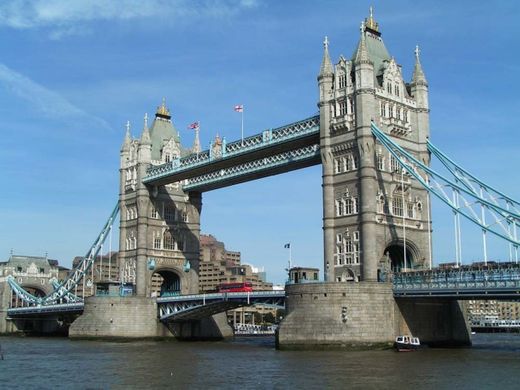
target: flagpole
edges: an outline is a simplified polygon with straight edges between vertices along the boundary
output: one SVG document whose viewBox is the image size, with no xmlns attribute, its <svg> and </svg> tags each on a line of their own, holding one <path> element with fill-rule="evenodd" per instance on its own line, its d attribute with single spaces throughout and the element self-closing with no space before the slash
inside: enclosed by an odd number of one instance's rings
<svg viewBox="0 0 520 390">
<path fill-rule="evenodd" d="M 242 106 L 241 117 L 241 143 L 242 147 L 244 143 L 243 141 L 244 137 L 243 133 L 244 121 L 244 106 Z"/>
<path fill-rule="evenodd" d="M 289 272 L 291 268 L 292 258 L 292 250 L 291 243 L 289 243 Z"/>
</svg>

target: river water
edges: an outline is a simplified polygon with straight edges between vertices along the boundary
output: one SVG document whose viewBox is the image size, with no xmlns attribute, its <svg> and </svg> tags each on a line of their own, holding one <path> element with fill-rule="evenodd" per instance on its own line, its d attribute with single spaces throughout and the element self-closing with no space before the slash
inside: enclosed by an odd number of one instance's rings
<svg viewBox="0 0 520 390">
<path fill-rule="evenodd" d="M 0 337 L 4 360 L 0 360 L 0 389 L 145 389 L 149 388 L 200 389 L 214 388 L 235 389 L 343 389 L 347 388 L 378 389 L 520 389 L 520 334 L 476 334 L 473 348 L 455 349 L 425 349 L 410 353 L 398 353 L 390 350 L 380 351 L 279 351 L 274 349 L 274 338 L 238 338 L 229 341 L 215 342 L 140 341 L 132 342 L 74 341 L 64 338 L 40 338 Z"/>
</svg>

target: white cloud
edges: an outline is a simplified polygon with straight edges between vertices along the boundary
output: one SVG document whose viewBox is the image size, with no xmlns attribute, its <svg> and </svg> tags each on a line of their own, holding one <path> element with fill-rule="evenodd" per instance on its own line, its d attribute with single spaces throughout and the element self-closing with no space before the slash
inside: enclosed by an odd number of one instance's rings
<svg viewBox="0 0 520 390">
<path fill-rule="evenodd" d="M 93 21 L 102 21 L 115 20 L 124 21 L 134 19 L 153 18 L 174 20 L 178 17 L 198 17 L 222 17 L 231 16 L 245 9 L 253 8 L 258 5 L 257 0 L 121 0 L 75 0 L 71 1 L 55 0 L 15 0 L 7 3 L 0 3 L 0 25 L 17 29 L 50 28 L 53 35 L 57 37 L 67 34 L 75 34 L 79 32 L 79 27 L 84 26 Z"/>
<path fill-rule="evenodd" d="M 19 73 L 0 63 L 0 84 L 2 89 L 9 91 L 27 102 L 33 107 L 48 117 L 58 119 L 76 118 L 89 119 L 99 126 L 106 128 L 111 128 L 104 120 L 90 115 L 70 102 L 54 91 L 50 90 Z"/>
</svg>

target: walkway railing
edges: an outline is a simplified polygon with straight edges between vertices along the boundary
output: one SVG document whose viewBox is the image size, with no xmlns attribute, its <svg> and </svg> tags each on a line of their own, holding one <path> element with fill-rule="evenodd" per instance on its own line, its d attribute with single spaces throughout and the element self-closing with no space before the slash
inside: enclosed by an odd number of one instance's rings
<svg viewBox="0 0 520 390">
<path fill-rule="evenodd" d="M 457 269 L 407 272 L 393 274 L 393 286 L 394 296 L 406 297 L 420 296 L 443 297 L 463 296 L 467 299 L 487 297 L 515 297 L 520 298 L 520 264 L 509 264 L 504 266 L 479 268 L 463 267 Z"/>
<path fill-rule="evenodd" d="M 233 157 L 266 147 L 270 147 L 279 144 L 315 133 L 319 133 L 319 116 L 315 116 L 274 129 L 269 129 L 250 137 L 227 144 L 224 139 L 222 144 L 222 148 L 219 154 L 214 154 L 211 148 L 202 152 L 177 159 L 167 163 L 149 168 L 147 175 L 142 181 L 146 183 L 166 176 L 209 164 L 216 160 Z"/>
</svg>

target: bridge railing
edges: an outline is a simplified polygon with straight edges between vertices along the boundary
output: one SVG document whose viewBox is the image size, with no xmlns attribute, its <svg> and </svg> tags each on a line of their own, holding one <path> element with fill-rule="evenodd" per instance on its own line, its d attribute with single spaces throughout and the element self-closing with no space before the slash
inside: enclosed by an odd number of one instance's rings
<svg viewBox="0 0 520 390">
<path fill-rule="evenodd" d="M 211 150 L 207 150 L 181 158 L 176 159 L 161 165 L 150 167 L 147 172 L 146 180 L 154 179 L 170 173 L 178 172 L 198 166 L 208 164 L 217 159 L 235 156 L 259 148 L 284 142 L 288 140 L 300 137 L 319 131 L 319 116 L 315 116 L 274 129 L 270 129 L 266 130 L 261 133 L 234 142 L 226 143 L 224 139 L 222 146 L 221 154 L 214 154 Z"/>
<path fill-rule="evenodd" d="M 443 270 L 421 271 L 394 273 L 392 282 L 394 291 L 415 290 L 471 289 L 490 289 L 513 288 L 520 288 L 520 266 L 519 264 L 493 268 L 466 268 Z"/>
</svg>

